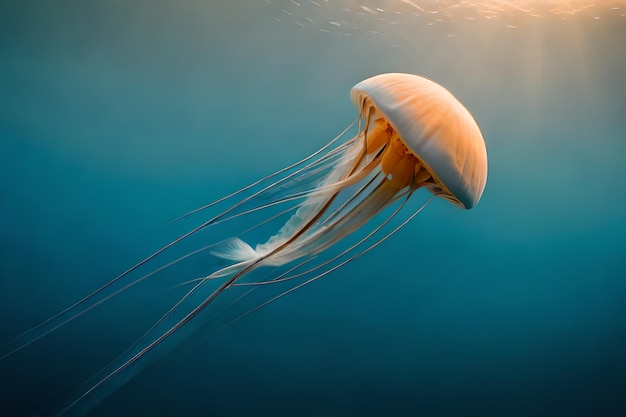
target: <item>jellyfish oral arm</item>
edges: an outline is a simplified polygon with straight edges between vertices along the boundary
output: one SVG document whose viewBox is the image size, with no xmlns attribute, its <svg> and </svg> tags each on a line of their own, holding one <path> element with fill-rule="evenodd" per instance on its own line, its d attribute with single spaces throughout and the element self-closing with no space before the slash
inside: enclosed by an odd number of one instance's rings
<svg viewBox="0 0 626 417">
<path fill-rule="evenodd" d="M 278 266 L 294 261 L 304 256 L 321 252 L 361 227 L 382 210 L 404 189 L 416 189 L 426 184 L 430 176 L 412 152 L 408 150 L 394 130 L 382 120 L 377 120 L 375 126 L 354 138 L 350 147 L 346 149 L 334 168 L 322 181 L 320 185 L 306 195 L 298 209 L 276 234 L 254 249 L 250 245 L 238 238 L 233 239 L 222 251 L 213 251 L 214 255 L 238 262 L 213 273 L 209 278 L 222 277 L 241 270 L 254 262 L 258 266 Z M 341 194 L 346 195 L 347 201 L 333 212 L 327 213 L 330 203 Z M 363 186 L 351 194 L 351 188 L 364 182 Z"/>
</svg>

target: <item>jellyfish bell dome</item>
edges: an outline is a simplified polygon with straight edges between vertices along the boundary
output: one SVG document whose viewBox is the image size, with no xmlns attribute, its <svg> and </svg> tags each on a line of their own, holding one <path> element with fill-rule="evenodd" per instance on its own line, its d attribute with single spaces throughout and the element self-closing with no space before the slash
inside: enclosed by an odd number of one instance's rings
<svg viewBox="0 0 626 417">
<path fill-rule="evenodd" d="M 419 162 L 432 176 L 433 182 L 424 186 L 434 194 L 445 199 L 462 208 L 469 209 L 477 204 L 485 188 L 487 176 L 487 157 L 485 143 L 479 127 L 470 113 L 450 92 L 440 85 L 426 78 L 412 74 L 391 73 L 374 76 L 358 83 L 351 90 L 351 99 L 363 117 L 376 120 L 384 119 L 395 131 L 403 143 Z"/>
</svg>

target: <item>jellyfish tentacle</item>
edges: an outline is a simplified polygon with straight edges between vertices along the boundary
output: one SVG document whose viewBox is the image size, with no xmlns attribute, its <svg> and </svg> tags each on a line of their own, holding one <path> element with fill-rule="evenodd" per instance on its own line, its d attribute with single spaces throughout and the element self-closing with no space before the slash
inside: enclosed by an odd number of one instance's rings
<svg viewBox="0 0 626 417">
<path fill-rule="evenodd" d="M 42 338 L 74 320 L 107 301 L 148 278 L 198 253 L 220 244 L 220 241 L 193 251 L 150 272 L 136 279 L 107 295 L 101 296 L 105 291 L 112 288 L 114 284 L 137 268 L 131 268 L 105 284 L 74 304 L 37 325 L 29 329 L 0 346 L 0 361 L 10 356 L 29 346 Z M 296 209 L 298 204 L 274 215 L 245 230 L 244 234 L 289 212 Z M 245 214 L 271 206 L 268 204 L 227 218 L 213 223 L 218 224 L 223 221 L 228 221 Z M 95 296 L 103 297 L 87 305 L 88 300 L 97 298 Z M 275 204 L 297 199 L 295 197 L 276 202 Z M 220 278 L 224 275 L 210 277 L 213 278 Z M 199 231 L 198 227 L 191 232 Z M 206 279 L 206 276 L 198 279 Z M 180 237 L 177 241 L 183 240 Z M 185 282 L 189 283 L 195 280 Z"/>
<path fill-rule="evenodd" d="M 175 241 L 175 243 L 202 229 L 214 224 L 224 218 L 229 213 L 242 206 L 246 203 L 262 195 L 272 189 L 277 187 L 279 184 L 284 183 L 288 180 L 307 171 L 312 166 L 317 162 L 313 162 L 301 168 L 280 179 L 247 197 L 239 201 L 210 219 Z M 325 159 L 325 156 L 321 157 Z"/>
<path fill-rule="evenodd" d="M 318 253 L 329 247 L 353 232 L 363 225 L 384 208 L 397 192 L 395 188 L 390 186 L 390 182 L 384 177 L 376 186 L 373 192 L 365 197 L 360 201 L 349 211 L 323 227 L 315 230 L 289 249 L 295 253 L 301 252 L 310 253 Z M 291 253 L 281 253 L 281 255 L 286 257 L 293 256 Z"/>
<path fill-rule="evenodd" d="M 159 255 L 187 238 L 208 227 L 217 223 L 229 213 L 245 203 L 298 175 L 326 161 L 337 153 L 344 151 L 344 146 L 357 138 L 353 138 L 349 141 L 328 152 L 312 162 L 265 187 L 182 235 L 162 247 L 79 300 L 45 320 L 23 332 L 0 346 L 0 360 L 3 360 L 49 334 L 105 301 L 120 293 L 122 290 L 115 291 L 101 300 L 88 304 L 88 302 L 95 299 L 121 280 Z M 313 159 L 334 144 L 350 129 L 355 125 L 356 119 L 346 129 L 317 151 L 305 158 L 295 163 L 220 199 L 180 217 L 179 219 L 208 208 L 212 207 L 246 191 L 272 178 Z M 123 290 L 154 274 L 150 273 L 143 277 L 124 286 Z"/>
<path fill-rule="evenodd" d="M 134 285 L 172 265 L 177 262 L 215 245 L 210 246 L 193 252 L 182 257 L 175 261 L 161 267 L 135 280 L 109 295 L 91 304 L 87 305 L 76 313 L 72 313 L 75 309 L 67 309 L 66 314 L 59 314 L 58 318 L 65 317 L 69 314 L 70 316 L 62 319 L 59 323 L 54 324 L 42 332 L 37 334 L 31 339 L 8 351 L 0 359 L 10 355 L 24 348 L 57 329 L 89 311 Z M 254 208 L 217 221 L 213 221 L 212 224 L 217 224 L 223 221 L 228 221 L 240 216 L 277 204 L 305 197 L 309 192 L 303 192 L 303 193 L 285 197 L 272 203 Z M 200 279 L 208 279 L 221 278 L 227 275 L 242 269 L 250 263 L 243 263 L 245 264 L 231 266 L 219 273 L 215 273 Z M 5 347 L 9 344 L 13 345 L 23 339 L 24 334 L 19 336 L 12 341 L 7 343 Z M 106 285 L 95 291 L 100 294 L 110 286 Z M 276 217 L 296 208 L 292 207 L 274 216 Z M 75 307 L 77 308 L 86 303 L 77 302 Z M 319 165 L 321 163 L 319 159 L 315 163 Z M 200 228 L 196 228 L 192 232 L 197 232 Z M 261 223 L 269 222 L 272 218 L 271 218 Z M 210 221 L 200 226 L 206 226 Z M 258 223 L 257 225 L 250 229 L 260 226 Z M 133 270 L 129 269 L 128 274 Z M 37 329 L 33 328 L 30 332 Z M 43 322 L 44 325 L 49 323 Z M 108 283 L 113 285 L 113 282 Z"/>
<path fill-rule="evenodd" d="M 274 220 L 279 217 L 288 213 L 293 210 L 298 209 L 296 208 L 300 205 L 296 205 L 280 212 L 270 217 L 243 231 L 242 234 L 244 234 Z M 207 281 L 223 277 L 223 275 L 217 276 L 213 273 L 212 274 L 192 279 L 180 283 L 176 286 L 182 286 L 198 282 L 199 281 Z M 216 250 L 211 252 L 214 256 L 218 256 L 218 258 L 221 251 L 223 250 L 219 248 L 220 245 L 229 241 L 234 238 L 230 238 L 223 242 L 219 242 L 210 246 L 217 246 Z"/>
<path fill-rule="evenodd" d="M 326 188 L 322 187 L 312 188 L 291 194 L 276 200 L 274 200 L 265 204 L 257 206 L 221 219 L 212 224 L 215 225 L 225 222 L 268 208 L 291 201 L 313 197 L 317 194 L 321 194 L 320 190 L 328 191 L 335 188 L 340 188 L 340 185 L 332 184 L 332 187 L 330 186 Z M 350 183 L 359 181 L 357 177 L 350 179 Z M 296 209 L 302 205 L 301 203 L 290 209 Z M 343 184 L 350 185 L 347 181 Z"/>
<path fill-rule="evenodd" d="M 196 306 L 181 319 L 162 333 L 155 337 L 155 339 L 145 345 L 138 351 L 118 365 L 109 373 L 85 390 L 80 393 L 73 396 L 62 405 L 63 408 L 59 410 L 58 416 L 64 414 L 89 395 L 93 393 L 141 359 L 149 352 L 159 345 L 170 336 L 179 330 L 200 313 L 237 280 L 252 270 L 261 262 L 262 257 L 240 271 L 234 274 L 223 283 L 199 304 Z M 195 286 L 188 294 L 201 286 L 206 281 L 202 281 Z"/>
<path fill-rule="evenodd" d="M 376 168 L 379 155 L 363 167 L 359 167 L 363 161 L 365 155 L 364 141 L 361 140 L 348 150 L 338 165 L 326 178 L 322 184 L 311 192 L 298 210 L 285 224 L 281 229 L 266 242 L 257 246 L 257 252 L 268 252 L 285 245 L 285 242 L 293 241 L 313 227 L 318 219 L 322 217 L 332 202 L 342 190 L 361 181 Z M 275 261 L 273 256 L 271 264 L 282 264 L 284 261 Z"/>
<path fill-rule="evenodd" d="M 3 344 L 0 348 L 0 360 L 3 360 L 25 348 L 72 321 L 80 317 L 102 304 L 132 287 L 166 269 L 202 252 L 207 251 L 217 244 L 211 244 L 195 250 L 167 263 L 127 284 L 120 288 L 90 304 L 78 304 L 71 309 L 65 309 L 67 310 L 64 314 L 60 314 L 35 327 L 30 329 L 11 340 Z M 25 341 L 19 342 L 31 333 L 32 337 Z M 38 328 L 43 330 L 37 333 Z M 49 325 L 44 327 L 45 323 Z"/>
<path fill-rule="evenodd" d="M 354 146 L 348 148 L 338 164 L 326 177 L 322 185 L 305 194 L 298 193 L 296 197 L 306 196 L 305 200 L 301 203 L 296 211 L 277 233 L 268 239 L 265 243 L 257 245 L 255 251 L 243 250 L 235 252 L 229 251 L 227 256 L 238 260 L 239 262 L 214 272 L 211 276 L 224 276 L 244 268 L 252 262 L 262 257 L 266 264 L 276 264 L 273 257 L 264 255 L 274 253 L 276 249 L 282 247 L 312 226 L 316 219 L 323 214 L 330 203 L 336 196 L 340 190 L 359 181 L 371 170 L 375 167 L 376 163 L 370 163 L 367 168 L 353 175 L 354 168 L 358 165 L 362 157 L 362 143 L 358 142 Z M 245 245 L 238 245 L 241 250 Z M 218 257 L 221 253 L 215 253 Z M 287 195 L 287 199 L 292 198 Z"/>
<path fill-rule="evenodd" d="M 262 199 L 268 199 L 274 195 L 286 190 L 291 193 L 295 193 L 298 188 L 302 186 L 310 186 L 314 183 L 314 186 L 304 192 L 309 192 L 315 187 L 319 186 L 319 182 L 323 181 L 336 167 L 338 162 L 343 158 L 347 150 L 355 144 L 359 139 L 359 137 L 354 137 L 345 143 L 333 149 L 326 154 L 322 156 L 317 160 L 312 162 L 292 176 L 286 181 L 282 182 L 282 184 L 273 186 L 265 192 L 258 196 Z"/>
<path fill-rule="evenodd" d="M 228 252 L 229 248 L 225 248 L 225 253 L 211 252 L 215 255 L 227 259 L 236 260 L 241 263 L 224 268 L 216 273 L 206 277 L 203 279 L 211 279 L 217 276 L 221 277 L 228 273 L 243 267 L 246 263 L 245 262 L 250 260 L 249 256 L 249 252 L 252 248 L 238 238 L 233 238 L 236 239 L 234 243 L 236 254 Z M 348 201 L 349 202 L 353 200 L 367 190 L 367 187 L 373 183 L 377 176 L 373 176 L 370 180 L 353 195 Z M 282 257 L 288 258 L 289 260 L 278 262 L 274 260 L 271 264 L 275 265 L 279 265 L 293 260 L 292 256 L 297 256 L 292 253 L 287 254 L 277 251 L 274 256 L 279 253 Z M 342 207 L 330 215 L 336 215 L 339 210 L 346 207 L 345 203 Z M 246 285 L 248 284 L 233 284 L 235 286 Z M 239 251 L 238 248 L 243 245 L 243 250 Z M 310 259 L 308 259 L 302 263 L 306 263 L 310 261 Z M 326 222 L 320 222 L 321 226 Z M 255 256 L 259 256 L 258 251 Z M 332 224 L 330 227 L 334 227 Z"/>
<path fill-rule="evenodd" d="M 85 381 L 77 388 L 58 401 L 55 406 L 59 412 L 54 415 L 61 415 L 68 411 L 82 399 L 86 397 L 92 391 L 95 386 L 102 382 L 102 379 L 90 386 L 91 383 L 111 368 L 118 368 L 118 363 L 126 361 L 124 359 L 153 333 L 169 318 L 180 308 L 180 306 L 203 286 L 206 282 L 199 282 L 182 297 L 165 313 L 141 336 L 114 359 L 97 373 Z M 86 391 L 81 390 L 87 387 Z"/>
<path fill-rule="evenodd" d="M 288 202 L 307 198 L 316 190 L 315 186 L 310 186 L 313 187 L 306 190 L 293 193 L 271 201 L 265 204 L 255 206 L 244 211 L 238 212 L 230 216 L 222 218 L 212 223 L 212 226 L 227 222 L 246 215 Z M 275 215 L 258 223 L 254 226 L 241 233 L 247 232 L 278 217 L 287 213 L 292 210 L 295 210 L 302 205 L 299 203 Z"/>
<path fill-rule="evenodd" d="M 337 216 L 351 204 L 364 192 L 379 178 L 381 174 L 380 172 L 376 172 L 376 174 L 371 176 L 371 178 L 361 186 L 362 187 L 358 190 L 339 207 L 334 211 L 327 216 L 321 221 L 320 226 L 323 226 L 327 224 Z"/>
<path fill-rule="evenodd" d="M 353 127 L 358 120 L 354 120 L 352 123 L 328 143 L 316 151 L 304 158 L 296 162 L 254 182 L 240 189 L 206 205 L 193 210 L 173 220 L 173 222 L 177 221 L 214 206 L 238 195 L 258 185 L 292 169 L 314 158 L 330 147 Z"/>
<path fill-rule="evenodd" d="M 243 240 L 235 246 L 241 250 L 231 250 L 227 253 L 228 258 L 238 260 L 238 262 L 216 271 L 211 274 L 208 278 L 220 277 L 232 274 L 238 274 L 248 269 L 262 264 L 269 265 L 281 265 L 293 259 L 283 259 L 276 254 L 280 254 L 315 224 L 324 213 L 342 189 L 359 181 L 377 166 L 376 160 L 372 161 L 363 169 L 354 173 L 364 157 L 364 149 L 362 141 L 357 141 L 353 146 L 349 147 L 335 167 L 325 178 L 324 185 L 330 183 L 329 188 L 324 188 L 324 192 L 313 191 L 302 203 L 296 211 L 274 236 L 269 238 L 267 242 L 257 245 L 254 250 L 249 250 Z M 221 256 L 218 251 L 214 255 Z"/>
<path fill-rule="evenodd" d="M 153 259 L 168 249 L 192 235 L 212 224 L 219 215 L 218 215 L 175 239 L 106 283 L 74 303 L 35 326 L 25 331 L 8 342 L 2 345 L 0 351 L 5 351 L 0 358 L 2 360 L 8 357 L 45 336 L 55 330 L 73 320 L 73 313 L 89 301 L 93 299 L 133 272 Z M 10 348 L 10 345 L 20 344 L 14 348 Z M 88 304 L 85 308 L 90 309 Z M 67 316 L 72 316 L 66 320 Z"/>
<path fill-rule="evenodd" d="M 251 287 L 245 292 L 237 297 L 219 310 L 217 311 L 208 318 L 207 321 L 211 321 L 218 317 L 248 295 L 253 291 L 259 287 L 259 286 L 254 283 L 251 283 Z M 283 277 L 287 275 L 308 263 L 314 261 L 319 255 L 311 255 L 304 260 L 291 267 L 280 275 L 274 279 Z M 230 287 L 244 286 L 244 284 L 233 283 Z"/>
<path fill-rule="evenodd" d="M 378 157 L 366 163 L 366 165 L 355 172 L 337 181 L 320 186 L 312 190 L 306 196 L 314 198 L 317 196 L 326 196 L 329 192 L 338 191 L 355 184 L 364 179 L 368 174 L 374 170 L 378 162 Z"/>
</svg>

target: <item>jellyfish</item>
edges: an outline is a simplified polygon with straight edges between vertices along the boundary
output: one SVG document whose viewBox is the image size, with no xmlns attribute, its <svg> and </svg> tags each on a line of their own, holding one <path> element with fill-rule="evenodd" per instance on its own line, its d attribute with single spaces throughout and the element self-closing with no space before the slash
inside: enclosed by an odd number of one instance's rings
<svg viewBox="0 0 626 417">
<path fill-rule="evenodd" d="M 391 237 L 426 207 L 433 198 L 439 197 L 462 209 L 472 209 L 479 201 L 485 188 L 487 176 L 487 157 L 485 143 L 479 127 L 470 113 L 448 90 L 431 80 L 413 74 L 389 73 L 374 76 L 356 84 L 349 95 L 359 113 L 355 121 L 329 143 L 305 158 L 212 203 L 188 213 L 184 218 L 214 211 L 206 220 L 69 307 L 2 346 L 0 358 L 4 359 L 130 288 L 193 256 L 209 254 L 215 265 L 198 277 L 181 280 L 181 285 L 191 286 L 133 345 L 76 392 L 63 401 L 56 412 L 63 414 L 129 369 L 186 326 L 218 299 L 238 287 L 245 291 L 219 310 L 217 315 L 260 287 L 286 285 L 278 293 L 229 321 L 225 325 L 239 319 L 359 258 Z M 206 244 L 137 277 L 137 270 L 155 262 L 166 251 L 201 232 L 208 236 Z M 427 189 L 428 200 L 416 209 L 409 209 L 408 200 L 420 189 Z M 357 131 L 352 138 L 344 139 L 354 127 Z M 211 231 L 224 227 L 219 234 Z M 235 235 L 223 237 L 224 231 Z"/>
</svg>

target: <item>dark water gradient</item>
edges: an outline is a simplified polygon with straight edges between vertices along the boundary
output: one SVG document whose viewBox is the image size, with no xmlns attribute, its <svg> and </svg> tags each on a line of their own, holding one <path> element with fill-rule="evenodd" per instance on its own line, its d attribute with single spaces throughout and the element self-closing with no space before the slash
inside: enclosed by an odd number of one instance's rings
<svg viewBox="0 0 626 417">
<path fill-rule="evenodd" d="M 398 40 L 396 32 L 381 33 L 381 44 L 298 27 L 265 1 L 178 1 L 56 1 L 37 5 L 7 1 L 0 3 L 0 338 L 6 341 L 77 299 L 182 232 L 188 225 L 168 225 L 171 219 L 311 152 L 344 128 L 357 115 L 347 97 L 351 86 L 365 77 L 388 71 L 414 72 L 434 78 L 454 92 L 476 116 L 486 138 L 490 161 L 489 181 L 481 204 L 467 213 L 437 201 L 391 241 L 361 260 L 207 339 L 193 341 L 153 365 L 92 411 L 94 416 L 169 415 L 202 416 L 271 415 L 275 416 L 406 415 L 443 416 L 617 416 L 626 414 L 626 218 L 624 211 L 626 136 L 626 19 L 616 14 L 566 19 L 520 17 L 515 30 L 493 21 L 456 23 L 433 28 L 419 20 L 392 30 L 412 34 L 413 41 Z M 0 415 L 31 416 L 95 372 L 139 334 L 154 316 L 148 313 L 174 299 L 167 287 L 133 293 L 0 363 Z"/>
</svg>

